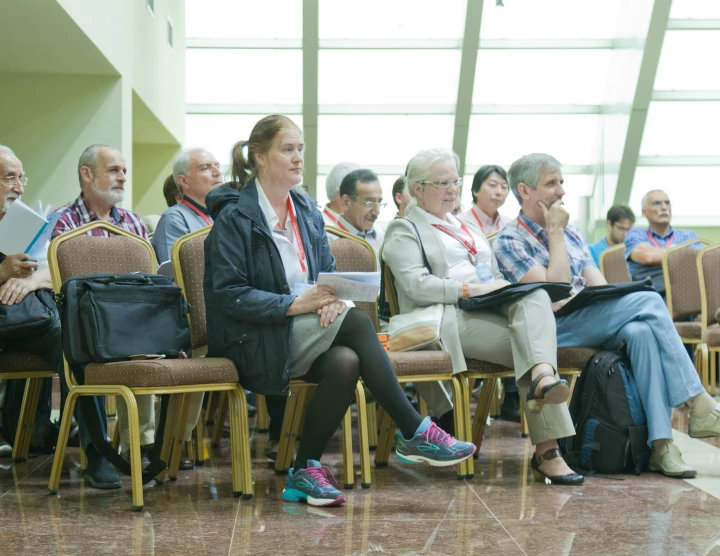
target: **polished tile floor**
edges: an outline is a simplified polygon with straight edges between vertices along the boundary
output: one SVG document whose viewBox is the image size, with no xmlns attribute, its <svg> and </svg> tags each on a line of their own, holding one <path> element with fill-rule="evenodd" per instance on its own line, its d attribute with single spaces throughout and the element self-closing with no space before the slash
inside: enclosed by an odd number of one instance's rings
<svg viewBox="0 0 720 556">
<path fill-rule="evenodd" d="M 262 455 L 267 436 L 256 433 L 252 440 L 256 497 L 245 502 L 231 497 L 228 445 L 213 451 L 211 461 L 194 471 L 181 472 L 177 482 L 145 487 L 145 511 L 131 513 L 129 478 L 120 491 L 105 492 L 84 488 L 80 474 L 78 449 L 69 449 L 59 495 L 49 496 L 46 489 L 52 459 L 48 455 L 15 465 L 0 459 L 0 555 L 44 555 L 307 554 L 357 554 L 379 552 L 396 554 L 661 555 L 720 555 L 720 447 L 686 437 L 686 415 L 679 411 L 675 419 L 677 441 L 690 461 L 701 470 L 699 478 L 691 481 L 674 480 L 654 474 L 588 479 L 584 487 L 559 487 L 533 483 L 528 468 L 531 447 L 528 440 L 520 438 L 518 425 L 494 420 L 488 431 L 473 481 L 457 481 L 452 470 L 400 465 L 393 457 L 389 468 L 374 470 L 372 488 L 349 490 L 345 507 L 322 509 L 280 501 L 284 477 L 276 476 Z M 339 469 L 340 458 L 337 437 L 326 460 L 335 470 Z"/>
</svg>

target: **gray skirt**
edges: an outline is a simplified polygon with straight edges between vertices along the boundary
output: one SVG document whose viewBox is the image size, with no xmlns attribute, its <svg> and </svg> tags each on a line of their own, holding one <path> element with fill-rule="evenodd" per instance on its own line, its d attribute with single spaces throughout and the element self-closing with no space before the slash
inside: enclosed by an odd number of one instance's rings
<svg viewBox="0 0 720 556">
<path fill-rule="evenodd" d="M 304 376 L 317 358 L 328 350 L 333 342 L 342 323 L 349 310 L 348 307 L 328 328 L 321 327 L 319 317 L 316 313 L 309 313 L 295 316 L 293 321 L 290 363 L 289 371 L 290 377 L 294 379 Z"/>
</svg>

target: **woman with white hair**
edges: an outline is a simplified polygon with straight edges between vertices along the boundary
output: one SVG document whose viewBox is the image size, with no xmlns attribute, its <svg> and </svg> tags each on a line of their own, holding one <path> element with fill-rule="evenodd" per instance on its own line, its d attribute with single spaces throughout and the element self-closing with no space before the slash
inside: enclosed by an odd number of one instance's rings
<svg viewBox="0 0 720 556">
<path fill-rule="evenodd" d="M 440 303 L 444 304 L 440 341 L 443 349 L 451 354 L 455 374 L 467 370 L 465 358 L 479 359 L 513 368 L 527 415 L 531 439 L 536 446 L 532 467 L 536 481 L 548 479 L 555 484 L 583 484 L 584 478 L 571 470 L 561 457 L 556 439 L 574 435 L 575 431 L 565 402 L 569 394 L 567 382 L 558 378 L 555 323 L 549 296 L 544 290 L 536 290 L 520 300 L 491 311 L 466 312 L 458 308 L 458 299 L 486 294 L 509 284 L 502 277 L 490 245 L 482 233 L 472 231 L 451 214 L 463 183 L 458 174 L 459 158 L 449 149 L 423 150 L 411 159 L 407 169 L 409 192 L 414 199 L 407 208 L 406 217 L 393 220 L 388 227 L 383 248 L 383 259 L 395 276 L 401 314 L 421 307 Z M 422 385 L 416 385 L 436 416 L 452 408 L 439 383 L 430 383 L 431 391 Z M 423 249 L 429 265 L 424 264 Z"/>
</svg>

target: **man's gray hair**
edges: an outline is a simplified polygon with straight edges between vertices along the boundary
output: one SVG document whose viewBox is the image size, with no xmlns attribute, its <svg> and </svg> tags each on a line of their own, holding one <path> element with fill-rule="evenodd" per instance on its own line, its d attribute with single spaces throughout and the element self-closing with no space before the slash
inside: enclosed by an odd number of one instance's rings
<svg viewBox="0 0 720 556">
<path fill-rule="evenodd" d="M 541 153 L 533 153 L 524 156 L 514 162 L 510 167 L 508 171 L 508 181 L 511 189 L 518 202 L 522 205 L 522 200 L 517 188 L 521 182 L 536 191 L 541 172 L 546 169 L 557 170 L 561 170 L 562 166 L 560 162 L 552 156 Z"/>
<path fill-rule="evenodd" d="M 81 171 L 81 167 L 88 167 L 94 172 L 97 170 L 97 153 L 99 149 L 104 147 L 114 149 L 111 146 L 103 144 L 95 144 L 86 148 L 81 155 L 78 164 L 78 177 L 80 186 L 82 187 L 83 181 Z"/>
<path fill-rule="evenodd" d="M 646 207 L 647 209 L 647 203 L 648 199 L 651 194 L 660 192 L 663 193 L 667 194 L 664 190 L 658 189 L 654 189 L 649 191 L 644 194 L 641 200 L 641 208 L 645 209 Z"/>
<path fill-rule="evenodd" d="M 196 153 L 203 152 L 207 152 L 206 149 L 198 147 L 191 148 L 188 148 L 181 151 L 176 155 L 173 161 L 173 177 L 181 193 L 182 189 L 179 184 L 178 179 L 178 175 L 187 175 L 190 169 L 191 163 L 191 156 Z"/>
<path fill-rule="evenodd" d="M 439 161 L 445 161 L 453 165 L 456 170 L 459 170 L 460 161 L 458 156 L 452 149 L 444 148 L 433 148 L 418 152 L 409 162 L 406 171 L 406 181 L 410 195 L 414 198 L 418 197 L 412 187 L 412 183 L 418 183 L 427 179 L 429 170 L 432 165 Z"/>
<path fill-rule="evenodd" d="M 16 156 L 13 150 L 5 145 L 0 144 L 0 154 L 6 154 L 12 156 Z"/>
<path fill-rule="evenodd" d="M 333 167 L 327 176 L 325 185 L 328 201 L 332 201 L 339 189 L 344 178 L 353 171 L 362 168 L 359 164 L 352 162 L 341 162 Z"/>
</svg>

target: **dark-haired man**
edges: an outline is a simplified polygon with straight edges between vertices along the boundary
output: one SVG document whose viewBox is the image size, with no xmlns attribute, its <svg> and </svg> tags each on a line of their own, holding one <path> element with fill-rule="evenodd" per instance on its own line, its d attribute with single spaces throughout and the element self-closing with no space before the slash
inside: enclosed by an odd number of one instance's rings
<svg viewBox="0 0 720 556">
<path fill-rule="evenodd" d="M 615 205 L 610 208 L 607 214 L 607 218 L 606 223 L 608 230 L 607 236 L 595 243 L 589 245 L 590 252 L 596 264 L 599 266 L 600 255 L 610 247 L 624 243 L 626 236 L 632 227 L 635 221 L 635 216 L 630 207 L 622 205 Z"/>
</svg>

